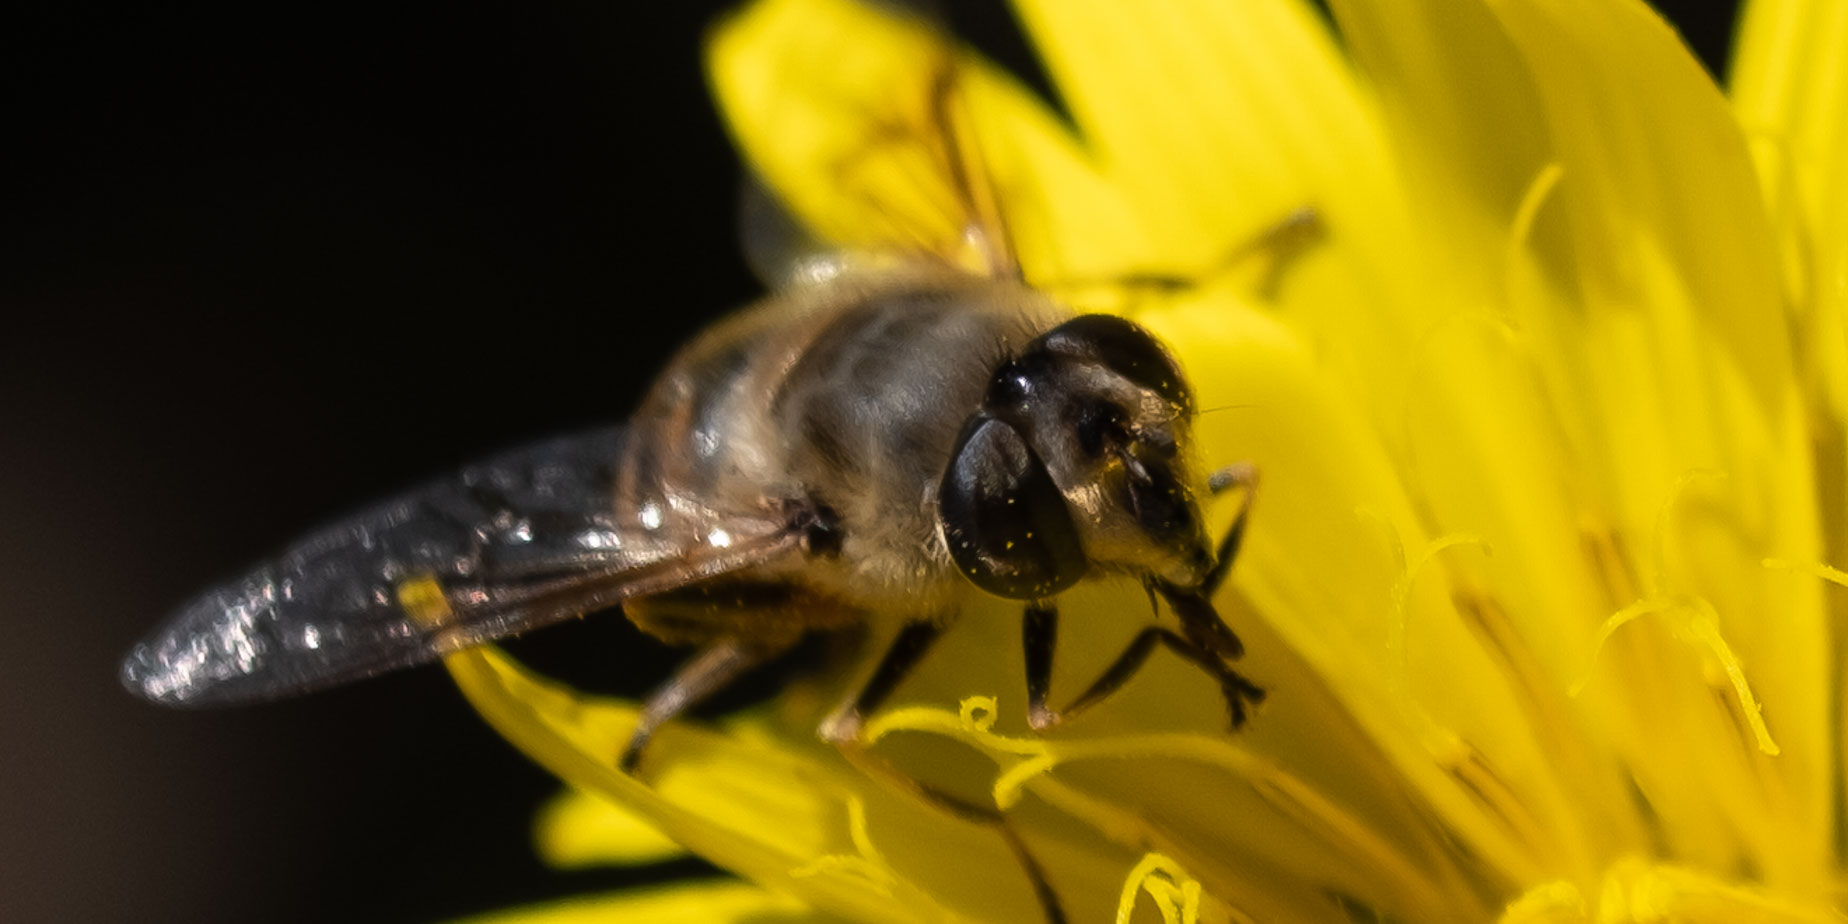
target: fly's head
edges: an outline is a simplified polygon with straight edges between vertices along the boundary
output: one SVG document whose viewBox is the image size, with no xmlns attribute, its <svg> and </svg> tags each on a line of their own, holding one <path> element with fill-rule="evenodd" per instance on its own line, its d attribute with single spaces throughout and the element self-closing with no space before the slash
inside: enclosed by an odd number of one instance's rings
<svg viewBox="0 0 1848 924">
<path fill-rule="evenodd" d="M 939 492 L 939 511 L 946 543 L 959 570 L 981 589 L 1006 598 L 1037 599 L 1059 592 L 1096 570 L 1134 573 L 1181 587 L 1197 587 L 1213 567 L 1213 554 L 1204 529 L 1188 449 L 1194 398 L 1178 367 L 1158 341 L 1139 325 L 1111 315 L 1082 315 L 1046 332 L 995 371 L 982 406 L 964 427 Z"/>
</svg>

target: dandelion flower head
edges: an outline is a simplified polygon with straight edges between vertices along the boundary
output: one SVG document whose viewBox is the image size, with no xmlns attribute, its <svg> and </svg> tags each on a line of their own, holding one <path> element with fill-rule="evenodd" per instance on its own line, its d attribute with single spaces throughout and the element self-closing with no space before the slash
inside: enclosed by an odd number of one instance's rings
<svg viewBox="0 0 1848 924">
<path fill-rule="evenodd" d="M 1848 181 L 1848 7 L 1828 0 L 1752 0 L 1724 91 L 1663 21 L 1636 0 L 1330 1 L 1331 22 L 1302 0 L 1015 0 L 1064 108 L 886 7 L 835 0 L 758 0 L 715 28 L 708 62 L 718 101 L 752 167 L 816 237 L 840 248 L 876 250 L 958 234 L 941 170 L 865 139 L 918 122 L 932 56 L 954 56 L 960 117 L 981 151 L 1026 279 L 1081 307 L 1130 313 L 1173 346 L 1201 398 L 1200 453 L 1255 465 L 1264 478 L 1240 561 L 1216 604 L 1246 641 L 1244 668 L 1270 695 L 1246 729 L 1229 735 L 1211 681 L 1164 655 L 1093 714 L 1044 736 L 1026 729 L 1017 606 L 972 611 L 866 735 L 910 772 L 992 799 L 1033 852 L 1073 920 L 1264 921 L 1835 921 L 1843 916 L 1848 803 L 1844 790 L 1843 615 L 1848 605 Z M 834 691 L 800 684 L 771 705 L 712 729 L 681 722 L 662 732 L 646 783 L 611 767 L 635 710 L 536 680 L 491 650 L 449 659 L 465 691 L 501 731 L 565 779 L 749 881 L 602 900 L 552 912 L 717 920 L 1020 921 L 1040 916 L 1031 888 L 1000 838 L 859 772 L 813 735 Z M 1075 591 L 1057 682 L 1068 691 L 1103 668 L 1147 616 L 1147 601 L 1108 583 Z M 1228 259 L 1228 251 L 1302 207 L 1313 208 L 1322 234 L 1286 260 Z M 547 843 L 658 844 L 650 834 L 586 835 L 586 810 L 563 813 Z M 1157 272 L 1191 283 L 1160 290 L 1110 283 Z"/>
</svg>

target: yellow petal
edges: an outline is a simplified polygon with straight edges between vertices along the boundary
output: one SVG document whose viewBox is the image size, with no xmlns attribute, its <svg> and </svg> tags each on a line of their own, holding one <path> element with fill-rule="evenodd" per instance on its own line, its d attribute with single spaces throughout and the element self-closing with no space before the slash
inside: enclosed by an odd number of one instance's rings
<svg viewBox="0 0 1848 924">
<path fill-rule="evenodd" d="M 1755 156 L 1767 205 L 1776 222 L 1783 253 L 1784 280 L 1804 384 L 1820 428 L 1820 453 L 1838 462 L 1846 453 L 1841 423 L 1848 415 L 1848 181 L 1841 166 L 1848 157 L 1848 5 L 1826 0 L 1758 0 L 1746 6 L 1731 74 L 1731 95 Z M 1839 520 L 1837 531 L 1828 537 L 1831 548 L 1848 548 Z"/>
<path fill-rule="evenodd" d="M 1493 826 L 1473 800 L 1452 745 L 1437 760 L 1426 712 L 1418 706 L 1426 680 L 1477 691 L 1453 710 L 1474 711 L 1471 727 L 1509 729 L 1515 709 L 1496 672 L 1430 581 L 1405 589 L 1406 547 L 1420 548 L 1423 533 L 1387 455 L 1318 369 L 1311 353 L 1285 326 L 1252 311 L 1206 300 L 1141 316 L 1178 350 L 1205 403 L 1234 405 L 1200 420 L 1200 444 L 1213 462 L 1252 461 L 1263 476 L 1250 532 L 1232 580 L 1260 623 L 1233 618 L 1247 638 L 1251 676 L 1275 688 L 1262 713 L 1237 739 L 1355 814 L 1347 822 L 1308 825 L 1325 844 L 1351 841 L 1329 853 L 1286 851 L 1302 821 L 1268 820 L 1258 808 L 1240 808 L 1250 821 L 1223 824 L 1224 852 L 1247 851 L 1285 863 L 1290 875 L 1313 880 L 1331 870 L 1366 870 L 1378 879 L 1325 884 L 1329 888 L 1409 919 L 1463 919 L 1481 912 L 1459 901 L 1468 891 L 1444 886 L 1485 875 L 1517 880 L 1535 871 L 1524 830 Z M 1390 862 L 1363 858 L 1374 835 L 1414 861 L 1416 871 L 1397 876 Z M 1412 627 L 1395 629 L 1391 615 L 1402 594 Z M 1471 844 L 1459 857 L 1447 845 L 1457 840 Z"/>
<path fill-rule="evenodd" d="M 1022 920 L 1040 913 L 1029 882 L 993 828 L 960 821 L 840 759 L 807 734 L 793 741 L 734 729 L 727 734 L 673 722 L 653 739 L 639 779 L 616 770 L 615 757 L 635 723 L 636 708 L 629 704 L 583 696 L 532 676 L 495 649 L 480 648 L 448 656 L 444 663 L 473 706 L 504 736 L 554 773 L 575 786 L 608 794 L 699 855 L 739 875 L 797 898 L 814 908 L 862 921 Z M 1079 901 L 1104 906 L 1115 902 L 1118 877 L 1134 863 L 1084 846 L 1056 842 L 1039 847 L 1043 861 L 1062 872 L 1061 887 Z"/>
<path fill-rule="evenodd" d="M 1584 0 L 1533 0 L 1492 5 L 1539 87 L 1547 130 L 1565 174 L 1560 204 L 1570 215 L 1585 295 L 1595 308 L 1691 312 L 1714 329 L 1718 340 L 1768 413 L 1782 408 L 1791 367 L 1781 328 L 1764 322 L 1779 306 L 1773 241 L 1744 142 L 1727 102 L 1671 29 L 1639 2 L 1588 2 Z M 1635 258 L 1639 244 L 1658 250 L 1689 291 L 1665 293 L 1651 276 L 1654 269 Z"/>
<path fill-rule="evenodd" d="M 859 3 L 787 0 L 753 5 L 721 23 L 708 42 L 708 70 L 719 105 L 749 162 L 807 228 L 830 244 L 888 250 L 945 248 L 961 234 L 965 216 L 955 211 L 956 198 L 934 127 L 934 78 L 946 69 L 945 50 L 931 31 L 918 23 L 881 14 Z"/>
<path fill-rule="evenodd" d="M 1407 250 L 1415 230 L 1372 99 L 1350 72 L 1324 23 L 1304 4 L 1282 0 L 1230 3 L 1197 0 L 1126 5 L 1105 0 L 1018 0 L 1016 6 L 1060 87 L 1095 166 L 1128 198 L 1145 243 L 1108 264 L 1119 275 L 1146 273 L 1211 280 L 1255 266 L 1274 272 L 1277 309 L 1312 330 L 1311 339 L 1334 375 L 1345 375 L 1391 393 L 1399 376 L 1395 365 L 1430 317 L 1383 309 L 1385 304 L 1429 307 L 1427 274 Z M 1262 246 L 1267 231 L 1300 210 L 1311 210 L 1321 231 L 1315 242 L 1278 265 Z"/>
<path fill-rule="evenodd" d="M 1848 438 L 1812 444 L 1809 423 L 1832 406 L 1802 396 L 1797 383 L 1848 375 L 1790 347 L 1788 317 L 1824 317 L 1804 301 L 1834 278 L 1774 247 L 1773 226 L 1821 226 L 1812 180 L 1777 176 L 1753 158 L 1726 102 L 1664 24 L 1634 0 L 1333 1 L 1363 81 L 1307 6 L 1276 0 L 1125 5 L 1104 0 L 1018 0 L 1076 121 L 1075 135 L 1016 85 L 913 21 L 843 0 L 763 0 L 716 33 L 711 77 L 751 162 L 802 219 L 835 244 L 956 259 L 983 202 L 959 186 L 943 124 L 970 128 L 1029 280 L 1052 288 L 1153 271 L 1203 280 L 1181 295 L 1125 303 L 1178 350 L 1211 414 L 1199 422 L 1199 445 L 1213 464 L 1254 461 L 1264 481 L 1240 566 L 1218 603 L 1248 641 L 1243 667 L 1272 694 L 1250 727 L 1228 738 L 1211 682 L 1163 653 L 1079 727 L 1028 735 L 1020 722 L 1018 605 L 978 603 L 869 731 L 881 752 L 994 796 L 1073 911 L 1153 904 L 1170 920 L 1410 920 L 1804 920 L 1833 895 L 1838 683 L 1825 586 L 1845 518 L 1817 505 L 1817 464 L 1838 465 Z M 451 668 L 502 731 L 571 781 L 613 794 L 705 856 L 828 912 L 876 920 L 1037 917 L 1016 865 L 990 830 L 951 821 L 817 747 L 807 706 L 717 737 L 676 725 L 663 733 L 645 786 L 608 768 L 634 710 L 545 688 L 490 654 L 452 657 Z M 1055 685 L 1066 691 L 1101 670 L 1140 623 L 1133 586 L 1075 590 Z M 1225 262 L 1259 227 L 1305 204 L 1321 215 L 1327 238 L 1283 266 L 1270 300 L 1256 305 Z M 1761 13 L 1763 45 L 1739 103 L 1790 121 L 1816 110 L 1774 62 L 1816 56 L 1778 15 Z M 1789 149 L 1832 150 L 1836 122 Z M 955 81 L 951 124 L 937 106 L 945 73 Z"/>
<path fill-rule="evenodd" d="M 791 871 L 838 850 L 833 834 L 840 826 L 829 815 L 845 816 L 840 789 L 818 786 L 798 760 L 681 725 L 670 726 L 651 745 L 650 761 L 664 766 L 664 774 L 649 785 L 616 770 L 614 756 L 636 721 L 633 706 L 583 698 L 528 675 L 497 651 L 483 648 L 449 656 L 444 662 L 471 703 L 500 733 L 570 784 L 611 794 L 695 852 L 755 882 L 790 886 L 789 892 L 866 921 L 932 920 L 930 899 L 918 895 L 901 907 L 892 904 L 889 884 L 845 875 L 796 878 Z"/>
<path fill-rule="evenodd" d="M 1848 243 L 1848 181 L 1840 168 L 1848 154 L 1848 6 L 1831 0 L 1756 0 L 1746 5 L 1731 72 L 1731 95 L 1747 137 L 1766 148 L 1761 162 L 1773 183 L 1786 174 L 1794 180 L 1794 193 L 1800 204 L 1801 244 L 1813 260 L 1832 261 Z M 1840 277 L 1822 273 L 1807 281 L 1806 291 L 1841 298 L 1844 284 Z M 1774 203 L 1782 198 L 1767 190 Z"/>
<path fill-rule="evenodd" d="M 1406 181 L 1417 184 L 1419 207 L 1440 215 L 1436 220 L 1478 230 L 1472 238 L 1455 240 L 1454 247 L 1482 247 L 1486 257 L 1500 244 L 1493 229 L 1508 225 L 1532 181 L 1551 156 L 1534 87 L 1526 70 L 1514 64 L 1516 51 L 1486 6 L 1472 3 L 1423 3 L 1383 4 L 1361 0 L 1332 0 L 1331 6 L 1349 50 L 1364 73 L 1394 131 Z M 1481 213 L 1473 222 L 1462 217 L 1472 210 Z M 1469 265 L 1454 268 L 1465 273 L 1478 271 Z"/>
<path fill-rule="evenodd" d="M 1652 779 L 1659 809 L 1678 819 L 1697 820 L 1717 790 L 1728 823 L 1760 852 L 1759 861 L 1799 889 L 1817 888 L 1829 826 L 1819 819 L 1779 808 L 1789 796 L 1811 805 L 1827 791 L 1826 661 L 1818 652 L 1826 635 L 1818 597 L 1777 585 L 1755 560 L 1779 548 L 1820 555 L 1813 503 L 1801 486 L 1813 483 L 1782 316 L 1782 295 L 1771 231 L 1744 143 L 1728 104 L 1669 28 L 1639 3 L 1590 3 L 1579 0 L 1512 0 L 1491 5 L 1534 78 L 1563 178 L 1558 196 L 1575 240 L 1575 286 L 1586 306 L 1587 342 L 1610 346 L 1589 374 L 1602 401 L 1604 457 L 1615 492 L 1619 529 L 1653 547 L 1652 562 L 1638 553 L 1646 593 L 1680 589 L 1705 600 L 1715 609 L 1720 633 L 1739 649 L 1774 714 L 1778 741 L 1797 749 L 1773 764 L 1749 752 L 1716 763 L 1707 749 L 1683 753 L 1696 729 L 1654 740 L 1662 747 L 1631 755 Z M 1696 783 L 1678 769 L 1701 759 L 1712 774 Z M 1690 829 L 1678 833 L 1692 841 L 1726 837 L 1716 828 Z M 1690 705 L 1711 699 L 1691 681 L 1679 695 Z M 1665 726 L 1641 718 L 1633 730 L 1646 740 Z M 1768 771 L 1778 780 L 1767 793 L 1754 780 Z M 1661 705 L 1645 706 L 1637 699 L 1638 714 L 1661 716 Z M 1686 650 L 1664 656 L 1686 665 Z M 1718 517 L 1685 511 L 1726 510 Z M 1689 489 L 1700 498 L 1682 505 Z"/>
<path fill-rule="evenodd" d="M 720 108 L 749 163 L 811 232 L 836 247 L 878 253 L 940 257 L 978 271 L 1000 270 L 967 253 L 970 228 L 998 239 L 987 246 L 1012 249 L 1030 279 L 1082 274 L 1108 254 L 1140 244 L 1120 193 L 1097 178 L 1066 131 L 1019 83 L 959 47 L 922 21 L 851 0 L 775 0 L 754 5 L 720 25 L 708 46 L 708 70 Z"/>
<path fill-rule="evenodd" d="M 1055 80 L 1094 161 L 1132 200 L 1160 265 L 1123 268 L 1207 274 L 1253 231 L 1301 206 L 1320 208 L 1343 234 L 1373 212 L 1385 160 L 1370 117 L 1331 38 L 1308 5 L 1284 0 L 1253 0 L 1232 4 L 1197 0 L 1127 5 L 1106 0 L 1016 0 L 1016 8 Z"/>
<path fill-rule="evenodd" d="M 1644 862 L 1633 858 L 1618 862 L 1597 890 L 1589 894 L 1570 882 L 1554 882 L 1536 886 L 1510 905 L 1499 921 L 1503 924 L 1649 924 L 1670 920 L 1690 924 L 1821 924 L 1840 920 L 1839 914 L 1826 903 L 1798 903 L 1690 869 Z"/>
<path fill-rule="evenodd" d="M 578 897 L 553 903 L 471 917 L 456 924 L 607 924 L 619 921 L 647 922 L 651 924 L 821 924 L 843 920 L 804 907 L 800 902 L 736 880 L 715 880 L 599 896 Z"/>
<path fill-rule="evenodd" d="M 554 867 L 569 868 L 608 864 L 635 865 L 658 862 L 685 855 L 687 850 L 636 813 L 597 794 L 568 788 L 542 807 L 535 822 L 535 838 L 542 861 Z"/>
</svg>

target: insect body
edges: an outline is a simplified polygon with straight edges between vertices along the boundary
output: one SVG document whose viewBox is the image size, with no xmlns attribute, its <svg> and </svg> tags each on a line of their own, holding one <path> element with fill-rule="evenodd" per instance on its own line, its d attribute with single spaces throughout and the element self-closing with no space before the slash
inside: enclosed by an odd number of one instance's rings
<svg viewBox="0 0 1848 924">
<path fill-rule="evenodd" d="M 121 675 L 130 690 L 164 705 L 211 705 L 302 692 L 433 659 L 441 654 L 619 603 L 645 632 L 701 650 L 648 704 L 622 761 L 632 767 L 658 724 L 813 632 L 895 617 L 907 625 L 868 686 L 824 725 L 824 737 L 849 740 L 974 591 L 1025 601 L 1031 719 L 1042 728 L 1063 717 L 1046 702 L 1056 624 L 1053 597 L 1088 575 L 1131 573 L 1171 602 L 1184 631 L 1149 630 L 1067 713 L 1091 704 L 1125 680 L 1156 643 L 1165 643 L 1219 678 L 1235 724 L 1262 693 L 1228 666 L 1240 646 L 1206 601 L 1229 560 L 1237 530 L 1216 550 L 1205 533 L 1187 447 L 1193 400 L 1180 370 L 1153 337 L 1126 319 L 1072 313 L 1021 284 L 923 266 L 842 278 L 757 305 L 708 330 L 669 364 L 627 426 L 560 440 L 493 460 L 311 535 L 244 577 L 199 596 L 130 653 Z"/>
<path fill-rule="evenodd" d="M 1208 601 L 1232 562 L 1245 516 L 1215 545 L 1205 533 L 1199 495 L 1249 478 L 1238 468 L 1200 478 L 1187 453 L 1194 400 L 1180 369 L 1152 335 L 1121 317 L 1073 314 L 1020 283 L 924 265 L 819 283 L 744 311 L 698 338 L 668 365 L 628 425 L 555 441 L 492 460 L 309 535 L 271 561 L 193 600 L 128 654 L 121 677 L 130 690 L 161 704 L 202 705 L 270 698 L 361 678 L 618 603 L 643 631 L 700 649 L 646 704 L 618 764 L 633 771 L 656 727 L 812 632 L 894 617 L 904 625 L 868 681 L 824 722 L 819 733 L 856 760 L 861 722 L 894 691 L 973 593 L 1022 601 L 1029 721 L 1041 730 L 1107 697 L 1162 644 L 1218 680 L 1234 727 L 1264 694 L 1230 665 L 1243 649 Z M 1146 627 L 1100 678 L 1061 711 L 1049 703 L 1059 593 L 1087 577 L 1111 573 L 1134 576 L 1170 604 L 1181 628 Z M 900 781 L 937 805 L 1006 834 L 1051 923 L 1065 920 L 1043 870 L 997 809 L 974 805 L 902 776 Z"/>
<path fill-rule="evenodd" d="M 894 691 L 974 593 L 1021 601 L 1030 724 L 1043 730 L 1104 699 L 1163 645 L 1217 680 L 1234 727 L 1264 694 L 1231 666 L 1243 648 L 1209 601 L 1226 575 L 1244 528 L 1246 505 L 1217 542 L 1205 533 L 1201 496 L 1251 482 L 1247 468 L 1201 473 L 1189 455 L 1194 399 L 1181 369 L 1148 331 L 1116 316 L 1077 315 L 1022 283 L 993 187 L 956 119 L 957 71 L 947 53 L 919 66 L 915 132 L 868 123 L 864 151 L 836 151 L 835 168 L 895 147 L 938 169 L 964 231 L 954 242 L 921 240 L 878 268 L 840 273 L 793 288 L 710 328 L 670 362 L 626 425 L 565 438 L 490 460 L 311 534 L 250 573 L 198 596 L 129 653 L 120 674 L 129 690 L 163 705 L 205 705 L 272 698 L 358 679 L 617 604 L 645 631 L 698 652 L 647 701 L 619 764 L 633 771 L 658 726 L 811 633 L 893 618 L 903 626 L 863 686 L 824 721 L 819 733 L 853 757 L 863 719 Z M 1097 680 L 1060 710 L 1049 701 L 1059 594 L 1086 577 L 1130 575 L 1168 604 L 1180 627 L 1147 626 Z M 906 781 L 935 804 L 1001 830 L 1031 879 L 1049 921 L 1064 920 L 1043 870 L 1000 812 Z M 962 271 L 969 244 L 985 271 Z"/>
</svg>

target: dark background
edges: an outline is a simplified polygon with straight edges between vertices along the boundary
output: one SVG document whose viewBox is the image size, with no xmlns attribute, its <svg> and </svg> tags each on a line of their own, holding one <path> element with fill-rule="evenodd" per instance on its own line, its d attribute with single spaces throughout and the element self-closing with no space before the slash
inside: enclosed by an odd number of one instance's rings
<svg viewBox="0 0 1848 924">
<path fill-rule="evenodd" d="M 172 713 L 134 702 L 114 684 L 115 659 L 171 605 L 332 514 L 498 447 L 624 415 L 655 367 L 691 329 L 757 292 L 733 243 L 737 165 L 705 98 L 698 42 L 721 3 L 244 3 L 63 5 L 0 15 L 0 311 L 0 865 L 0 917 L 8 921 L 424 921 L 633 881 L 630 873 L 547 873 L 531 858 L 529 815 L 555 784 L 484 728 L 437 669 L 412 672 L 298 701 L 236 712 Z M 562 627 L 521 642 L 522 654 L 585 685 L 635 694 L 661 676 L 673 658 L 607 618 Z M 954 3 L 950 18 L 1003 56 L 1025 61 L 991 5 Z M 1675 17 L 1711 64 L 1724 52 L 1731 17 Z M 690 860 L 643 875 L 699 873 Z"/>
</svg>

